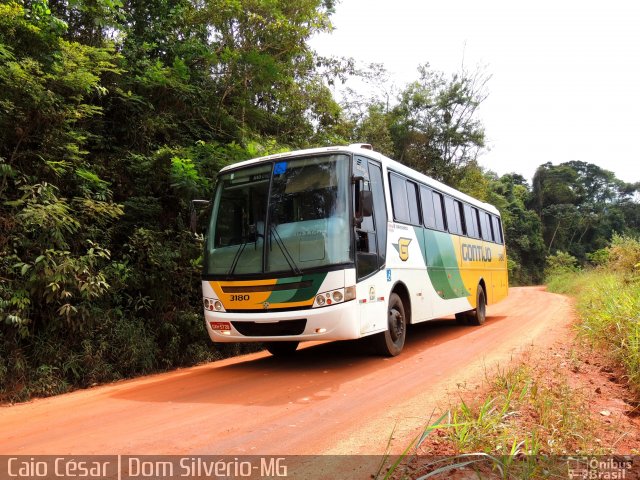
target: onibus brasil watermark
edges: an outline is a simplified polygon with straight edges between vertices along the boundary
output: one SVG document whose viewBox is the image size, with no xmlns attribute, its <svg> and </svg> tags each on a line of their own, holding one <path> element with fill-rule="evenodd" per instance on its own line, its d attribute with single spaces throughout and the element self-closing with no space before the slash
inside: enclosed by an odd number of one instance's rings
<svg viewBox="0 0 640 480">
<path fill-rule="evenodd" d="M 613 457 L 582 456 L 580 457 L 570 457 L 567 459 L 568 475 L 568 479 L 601 480 L 619 480 L 626 479 L 627 472 L 630 472 L 635 463 L 628 457 L 623 457 L 619 458 Z"/>
</svg>

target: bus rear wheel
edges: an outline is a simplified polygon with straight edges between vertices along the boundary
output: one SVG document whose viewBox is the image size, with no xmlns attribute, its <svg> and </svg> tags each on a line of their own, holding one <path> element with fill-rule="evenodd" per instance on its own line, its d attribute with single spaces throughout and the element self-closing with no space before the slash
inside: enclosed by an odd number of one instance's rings
<svg viewBox="0 0 640 480">
<path fill-rule="evenodd" d="M 456 323 L 459 325 L 468 325 L 469 323 L 469 312 L 461 312 L 455 314 Z"/>
<path fill-rule="evenodd" d="M 486 297 L 483 286 L 479 285 L 477 289 L 477 294 L 476 309 L 470 312 L 469 313 L 467 318 L 469 324 L 478 326 L 484 324 L 486 320 Z"/>
<path fill-rule="evenodd" d="M 406 335 L 408 319 L 406 317 L 405 310 L 401 297 L 395 293 L 392 293 L 389 299 L 388 310 L 388 321 L 387 330 L 373 336 L 372 341 L 376 352 L 382 355 L 391 357 L 396 356 L 401 352 L 404 346 Z"/>
<path fill-rule="evenodd" d="M 266 348 L 273 356 L 278 357 L 287 357 L 292 356 L 295 352 L 300 342 L 294 341 L 283 341 L 281 342 L 265 342 L 264 344 Z"/>
</svg>

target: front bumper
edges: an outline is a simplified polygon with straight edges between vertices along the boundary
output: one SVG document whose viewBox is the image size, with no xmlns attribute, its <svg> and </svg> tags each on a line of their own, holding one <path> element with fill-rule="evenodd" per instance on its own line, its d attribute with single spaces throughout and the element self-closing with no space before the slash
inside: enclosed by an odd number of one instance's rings
<svg viewBox="0 0 640 480">
<path fill-rule="evenodd" d="M 252 342 L 275 341 L 308 341 L 341 340 L 355 339 L 361 337 L 360 333 L 357 301 L 354 300 L 325 307 L 278 312 L 278 311 L 259 313 L 233 313 L 209 311 L 205 310 L 205 321 L 208 334 L 213 342 Z M 269 324 L 275 325 L 279 322 L 296 321 L 295 320 L 306 320 L 302 333 L 294 335 L 279 334 L 273 335 L 265 335 L 264 332 L 269 330 Z M 244 335 L 235 328 L 233 322 L 247 322 L 253 324 L 259 324 L 255 331 L 261 331 L 261 335 Z M 211 322 L 230 322 L 230 329 L 226 333 L 212 329 Z M 282 332 L 279 326 L 272 330 Z"/>
</svg>

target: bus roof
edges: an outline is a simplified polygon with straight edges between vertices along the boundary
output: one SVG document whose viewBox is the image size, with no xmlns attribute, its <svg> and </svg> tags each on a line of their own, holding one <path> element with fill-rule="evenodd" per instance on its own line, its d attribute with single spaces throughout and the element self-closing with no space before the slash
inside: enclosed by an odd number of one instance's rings
<svg viewBox="0 0 640 480">
<path fill-rule="evenodd" d="M 449 195 L 477 207 L 481 208 L 499 216 L 499 211 L 492 205 L 476 199 L 445 184 L 385 156 L 378 152 L 373 151 L 368 144 L 353 144 L 346 146 L 336 146 L 316 148 L 292 151 L 275 154 L 248 160 L 229 165 L 220 170 L 220 174 L 229 170 L 233 170 L 267 161 L 292 157 L 322 154 L 348 153 L 355 154 L 370 158 L 379 161 L 384 167 L 429 186 L 441 192 Z"/>
</svg>

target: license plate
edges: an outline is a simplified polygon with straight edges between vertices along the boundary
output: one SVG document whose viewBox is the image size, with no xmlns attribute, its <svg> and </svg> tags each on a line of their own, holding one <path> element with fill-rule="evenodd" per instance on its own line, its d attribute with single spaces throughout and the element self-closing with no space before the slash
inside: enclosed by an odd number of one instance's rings
<svg viewBox="0 0 640 480">
<path fill-rule="evenodd" d="M 212 329 L 213 330 L 224 330 L 228 331 L 231 330 L 230 325 L 228 322 L 209 322 Z"/>
</svg>

